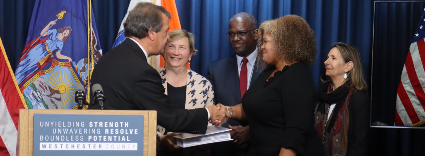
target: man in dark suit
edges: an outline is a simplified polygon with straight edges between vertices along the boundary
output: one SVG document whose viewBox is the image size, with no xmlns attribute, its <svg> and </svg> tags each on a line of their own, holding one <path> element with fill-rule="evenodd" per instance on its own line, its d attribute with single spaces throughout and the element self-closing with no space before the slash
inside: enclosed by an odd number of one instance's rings
<svg viewBox="0 0 425 156">
<path fill-rule="evenodd" d="M 257 61 L 256 59 L 258 51 L 256 39 L 257 39 L 257 23 L 255 17 L 248 13 L 242 12 L 232 17 L 229 23 L 229 30 L 227 34 L 229 38 L 232 47 L 235 53 L 227 57 L 215 61 L 210 64 L 208 70 L 208 78 L 212 84 L 214 89 L 214 95 L 216 103 L 220 103 L 227 106 L 232 106 L 239 104 L 244 93 L 260 74 L 263 69 L 257 65 Z M 249 149 L 249 126 L 243 126 L 237 121 L 231 119 L 226 123 L 222 125 L 226 127 L 230 125 L 233 130 L 231 132 L 234 142 L 226 142 L 212 145 L 211 151 L 211 155 L 215 156 L 230 155 L 249 155 L 253 154 Z"/>
<path fill-rule="evenodd" d="M 91 80 L 92 84 L 99 83 L 103 88 L 106 99 L 104 109 L 135 110 L 156 110 L 158 124 L 171 131 L 178 132 L 205 133 L 208 121 L 208 119 L 220 120 L 224 115 L 224 109 L 218 111 L 215 106 L 200 109 L 188 110 L 183 109 L 179 110 L 170 105 L 168 97 L 164 94 L 164 90 L 159 73 L 147 63 L 147 57 L 153 55 L 157 55 L 163 52 L 165 44 L 169 37 L 167 32 L 170 27 L 169 24 L 170 13 L 166 11 L 163 7 L 148 3 L 138 3 L 135 7 L 129 14 L 124 24 L 125 35 L 127 38 L 119 45 L 108 52 L 103 56 L 95 67 Z"/>
</svg>

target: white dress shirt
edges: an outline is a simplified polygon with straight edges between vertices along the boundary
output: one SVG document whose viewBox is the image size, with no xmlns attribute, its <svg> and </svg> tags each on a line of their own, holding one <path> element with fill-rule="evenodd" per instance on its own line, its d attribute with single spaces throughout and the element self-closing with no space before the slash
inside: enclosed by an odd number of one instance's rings
<svg viewBox="0 0 425 156">
<path fill-rule="evenodd" d="M 253 72 L 255 66 L 255 62 L 257 57 L 258 48 L 256 48 L 251 54 L 246 57 L 248 59 L 247 66 L 247 89 L 249 89 L 250 85 L 250 83 Z M 243 62 L 242 61 L 243 57 L 236 55 L 237 56 L 238 68 L 238 74 L 240 77 L 240 73 Z"/>
<path fill-rule="evenodd" d="M 148 56 L 149 57 L 146 51 L 137 41 L 132 38 L 126 37 L 128 38 L 135 42 L 142 50 L 144 53 L 147 60 L 148 60 Z"/>
</svg>

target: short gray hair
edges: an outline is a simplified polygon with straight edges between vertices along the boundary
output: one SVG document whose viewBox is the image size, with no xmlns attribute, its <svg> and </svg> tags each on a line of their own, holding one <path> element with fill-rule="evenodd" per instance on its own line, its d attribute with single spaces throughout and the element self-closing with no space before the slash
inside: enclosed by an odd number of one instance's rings
<svg viewBox="0 0 425 156">
<path fill-rule="evenodd" d="M 154 32 L 159 32 L 163 26 L 162 18 L 162 14 L 164 14 L 169 18 L 171 18 L 171 15 L 164 7 L 160 6 L 147 2 L 140 2 L 135 6 L 133 10 L 130 11 L 126 20 L 124 23 L 124 29 L 126 38 L 127 37 L 133 36 L 141 39 L 141 38 L 145 38 L 148 34 L 149 29 L 152 28 Z"/>
<path fill-rule="evenodd" d="M 252 15 L 248 13 L 244 12 L 242 12 L 235 14 L 230 20 L 230 22 L 238 18 L 242 18 L 243 20 L 247 20 L 252 28 L 252 29 L 256 29 L 257 27 L 257 22 L 256 18 Z"/>
</svg>

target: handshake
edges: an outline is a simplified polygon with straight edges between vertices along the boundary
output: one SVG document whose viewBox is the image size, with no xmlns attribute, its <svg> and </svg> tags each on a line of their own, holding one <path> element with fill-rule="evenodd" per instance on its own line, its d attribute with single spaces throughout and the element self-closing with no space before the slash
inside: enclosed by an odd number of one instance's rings
<svg viewBox="0 0 425 156">
<path fill-rule="evenodd" d="M 220 126 L 225 123 L 226 123 L 228 119 L 232 116 L 233 112 L 231 107 L 225 106 L 221 104 L 217 104 L 217 105 L 208 106 L 207 109 L 209 110 L 210 114 L 209 122 L 216 126 Z"/>
</svg>

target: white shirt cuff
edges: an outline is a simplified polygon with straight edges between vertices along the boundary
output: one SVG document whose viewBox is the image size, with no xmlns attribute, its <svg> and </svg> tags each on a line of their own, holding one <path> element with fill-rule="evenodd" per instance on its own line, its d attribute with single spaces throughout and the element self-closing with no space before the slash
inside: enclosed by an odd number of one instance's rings
<svg viewBox="0 0 425 156">
<path fill-rule="evenodd" d="M 207 109 L 208 117 L 208 121 L 210 118 L 210 114 L 209 110 L 205 107 L 206 111 Z"/>
</svg>

